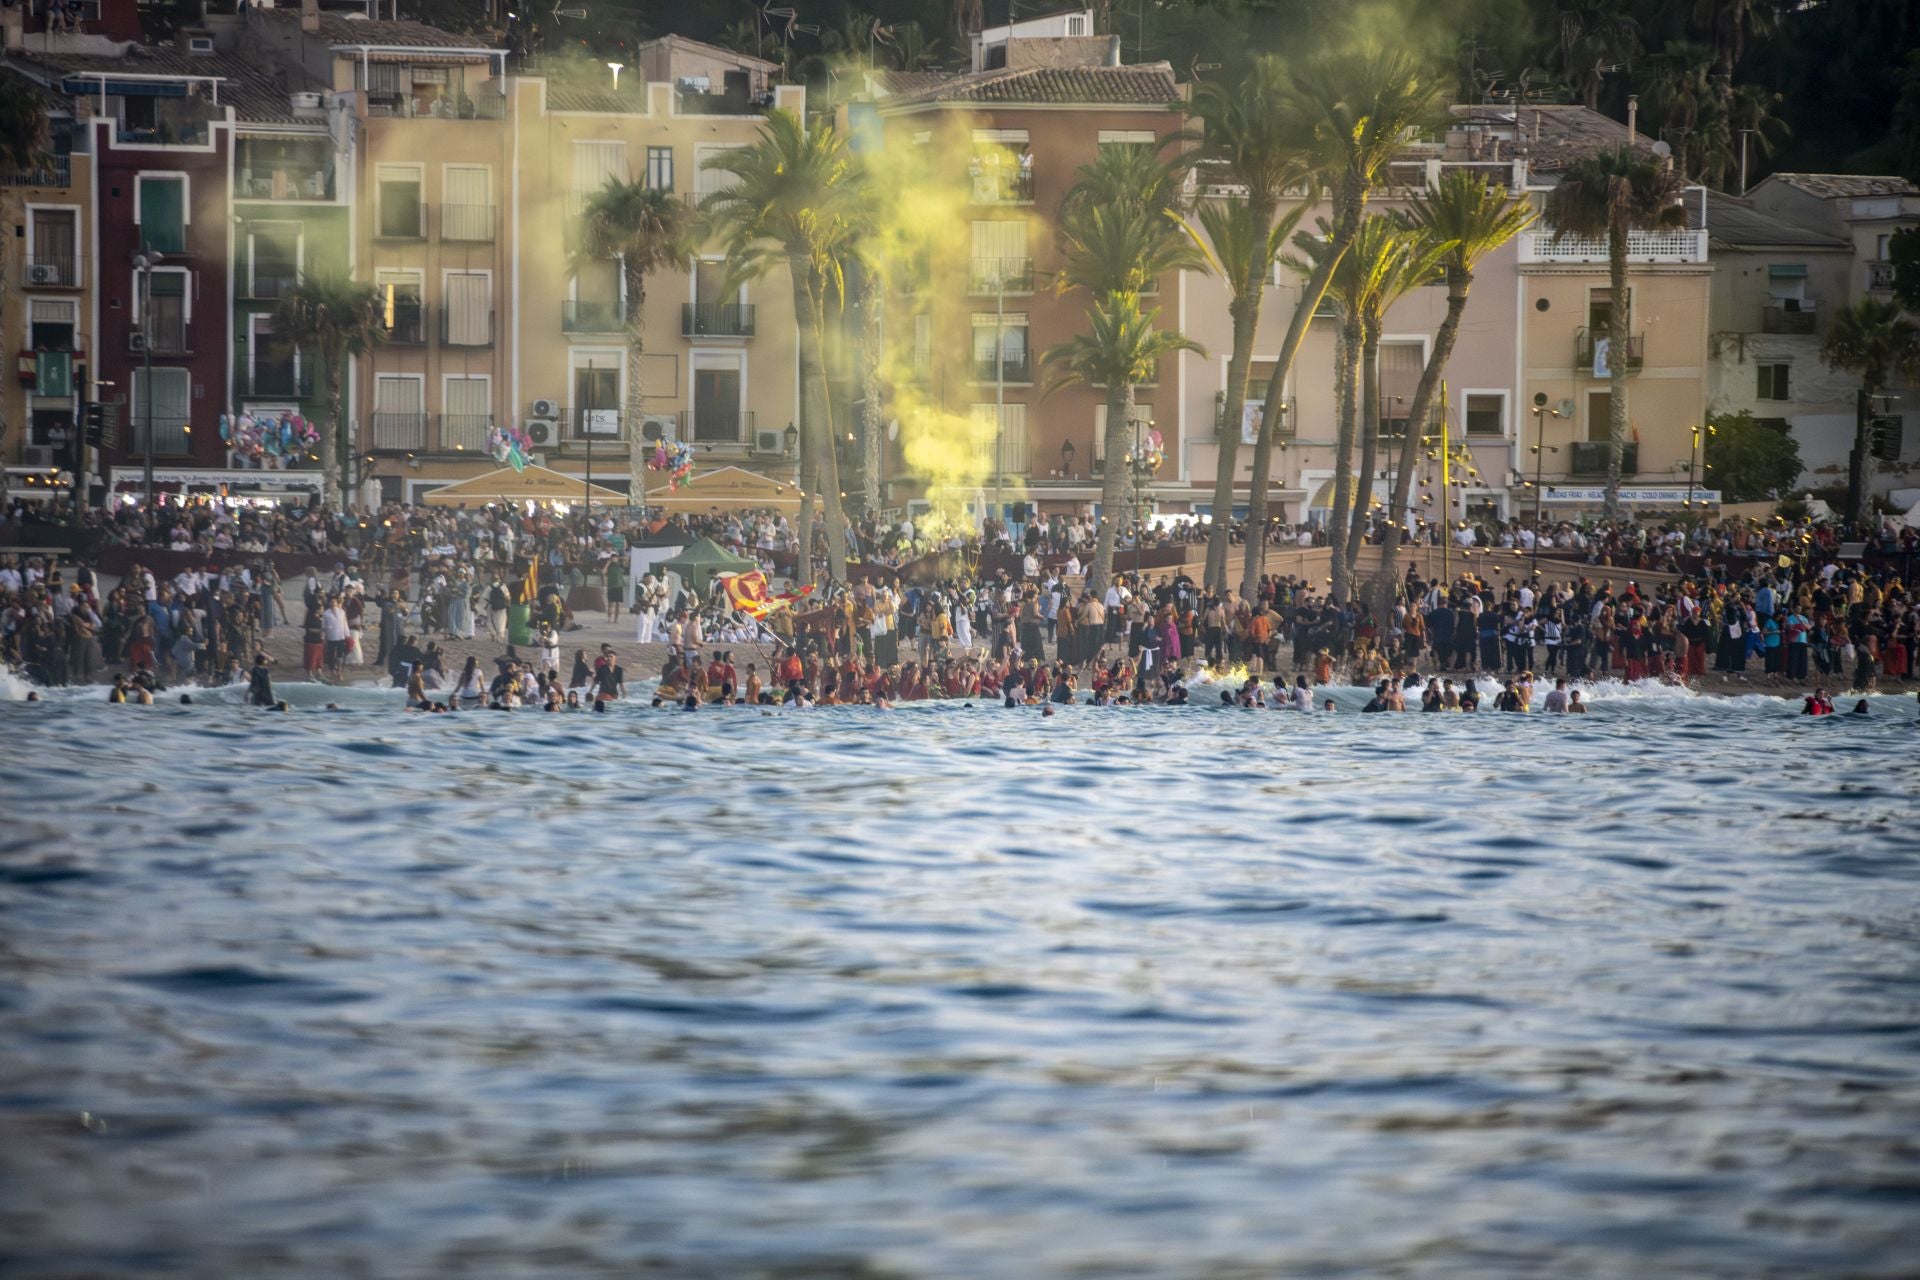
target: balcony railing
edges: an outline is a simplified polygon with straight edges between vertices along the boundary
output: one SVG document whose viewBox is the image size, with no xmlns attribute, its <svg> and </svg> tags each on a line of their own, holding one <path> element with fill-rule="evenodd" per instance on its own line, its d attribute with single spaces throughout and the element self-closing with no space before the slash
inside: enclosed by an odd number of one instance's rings
<svg viewBox="0 0 1920 1280">
<path fill-rule="evenodd" d="M 1707 231 L 1672 230 L 1668 231 L 1633 231 L 1628 234 L 1627 257 L 1631 263 L 1705 263 L 1707 259 Z M 1606 238 L 1591 239 L 1572 236 L 1556 239 L 1552 228 L 1538 228 L 1520 235 L 1519 259 L 1522 264 L 1555 263 L 1605 264 L 1608 259 L 1608 242 Z"/>
<path fill-rule="evenodd" d="M 1774 300 L 1764 306 L 1762 316 L 1762 332 L 1767 334 L 1790 335 L 1813 335 L 1817 329 L 1817 312 L 1813 303 L 1796 300 Z"/>
<path fill-rule="evenodd" d="M 1025 479 L 1031 475 L 1032 467 L 1031 450 L 1023 430 L 1018 433 L 1009 432 L 1004 439 L 996 441 L 990 437 L 975 446 L 975 472 L 991 478 Z M 996 452 L 999 460 L 996 466 Z"/>
<path fill-rule="evenodd" d="M 491 205 L 459 204 L 442 204 L 440 208 L 440 237 L 443 242 L 492 242 L 495 238 L 495 207 Z"/>
<path fill-rule="evenodd" d="M 750 442 L 753 438 L 756 417 L 752 411 L 701 409 L 681 410 L 679 415 L 678 438 L 689 442 L 730 443 Z"/>
<path fill-rule="evenodd" d="M 1033 176 L 1031 167 L 1019 167 L 1009 164 L 992 165 L 976 162 L 970 171 L 970 202 L 977 204 L 1029 204 L 1033 202 Z"/>
<path fill-rule="evenodd" d="M 236 394 L 245 397 L 267 397 L 309 400 L 313 396 L 314 382 L 312 365 L 289 360 L 256 359 L 250 369 L 243 366 L 236 373 Z"/>
<path fill-rule="evenodd" d="M 472 96 L 453 94 L 430 98 L 416 98 L 409 94 L 374 92 L 368 96 L 368 115 L 375 118 L 473 120 L 499 120 L 505 117 L 505 96 L 495 91 L 484 91 Z"/>
<path fill-rule="evenodd" d="M 115 140 L 121 144 L 144 146 L 205 146 L 209 136 L 209 126 L 206 120 L 193 121 L 163 122 L 155 126 L 131 126 L 121 123 L 116 127 Z"/>
<path fill-rule="evenodd" d="M 380 205 L 376 215 L 375 238 L 383 240 L 425 240 L 427 233 L 427 205 L 424 200 L 417 203 L 401 202 Z"/>
<path fill-rule="evenodd" d="M 385 342 L 390 345 L 401 346 L 419 346 L 425 344 L 425 306 L 417 302 L 396 302 L 391 312 L 391 322 L 385 327 Z"/>
<path fill-rule="evenodd" d="M 1873 261 L 1866 264 L 1867 274 L 1866 286 L 1868 290 L 1878 292 L 1891 291 L 1895 286 L 1895 264 L 1889 261 Z"/>
<path fill-rule="evenodd" d="M 976 382 L 992 383 L 1003 380 L 1008 383 L 1031 383 L 1032 373 L 1030 357 L 1023 353 L 1008 353 L 1001 362 L 1001 374 L 996 377 L 995 362 L 991 355 L 983 357 L 977 356 L 972 360 L 972 379 Z"/>
<path fill-rule="evenodd" d="M 676 111 L 683 115 L 765 115 L 772 107 L 772 94 L 764 91 L 756 96 L 740 94 L 683 92 L 676 93 Z"/>
<path fill-rule="evenodd" d="M 1575 373 L 1587 376 L 1599 376 L 1595 371 L 1595 345 L 1597 340 L 1605 340 L 1608 335 L 1583 328 L 1576 333 L 1574 363 Z M 1622 368 L 1629 374 L 1639 373 L 1644 364 L 1644 334 L 1628 335 Z M 1614 362 L 1621 359 L 1621 354 L 1609 351 L 1606 363 L 1609 371 Z"/>
<path fill-rule="evenodd" d="M 1578 441 L 1573 443 L 1570 458 L 1570 474 L 1576 476 L 1589 476 L 1604 475 L 1608 469 L 1610 442 L 1603 441 Z M 1621 475 L 1630 476 L 1638 472 L 1638 445 L 1632 441 L 1623 446 L 1621 469 Z"/>
<path fill-rule="evenodd" d="M 438 420 L 437 447 L 444 452 L 484 452 L 488 444 L 488 437 L 494 421 L 491 415 L 441 414 Z"/>
<path fill-rule="evenodd" d="M 176 356 L 192 354 L 190 327 L 182 318 L 160 316 L 151 318 L 151 322 L 144 330 L 136 328 L 130 335 L 129 348 L 131 352 L 149 351 L 155 355 Z"/>
<path fill-rule="evenodd" d="M 71 160 L 69 155 L 53 155 L 45 158 L 40 167 L 26 171 L 0 174 L 0 187 L 29 187 L 66 188 L 71 185 Z"/>
<path fill-rule="evenodd" d="M 80 257 L 73 254 L 41 254 L 30 255 L 24 264 L 23 282 L 27 288 L 74 288 L 80 285 Z"/>
<path fill-rule="evenodd" d="M 398 452 L 416 452 L 426 449 L 428 416 L 425 412 L 376 411 L 371 415 L 368 425 L 367 447 L 375 451 Z"/>
<path fill-rule="evenodd" d="M 234 199 L 246 200 L 287 201 L 331 201 L 336 198 L 333 160 L 330 154 L 315 158 L 313 164 L 249 164 L 244 152 L 239 158 L 241 168 L 235 180 Z"/>
<path fill-rule="evenodd" d="M 495 314 L 491 309 L 482 316 L 457 314 L 455 309 L 442 307 L 440 313 L 440 342 L 444 346 L 486 347 L 494 344 Z"/>
<path fill-rule="evenodd" d="M 682 304 L 682 332 L 685 337 L 706 336 L 751 337 L 755 334 L 756 312 L 754 304 L 718 303 Z"/>
<path fill-rule="evenodd" d="M 293 271 L 263 271 L 256 268 L 247 284 L 245 298 L 257 301 L 277 300 L 287 295 L 299 282 L 298 273 Z"/>
<path fill-rule="evenodd" d="M 971 261 L 969 276 L 969 291 L 974 294 L 992 295 L 1002 291 L 1012 294 L 1032 293 L 1033 286 L 1033 259 L 1029 257 L 974 257 Z"/>
<path fill-rule="evenodd" d="M 571 407 L 559 410 L 566 440 L 573 442 L 592 442 L 596 447 L 602 444 L 624 440 L 621 411 L 613 408 Z"/>
<path fill-rule="evenodd" d="M 619 302 L 602 302 L 567 300 L 562 302 L 561 328 L 564 333 L 618 333 L 623 331 L 625 324 L 625 307 Z"/>
</svg>

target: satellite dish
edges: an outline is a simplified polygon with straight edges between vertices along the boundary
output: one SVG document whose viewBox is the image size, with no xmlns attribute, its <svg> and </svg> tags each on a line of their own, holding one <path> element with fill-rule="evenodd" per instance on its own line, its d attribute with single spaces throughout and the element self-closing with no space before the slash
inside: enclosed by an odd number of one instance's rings
<svg viewBox="0 0 1920 1280">
<path fill-rule="evenodd" d="M 1571 398 L 1560 400 L 1557 409 L 1559 415 L 1564 418 L 1571 418 L 1575 410 L 1575 403 Z"/>
<path fill-rule="evenodd" d="M 897 440 L 900 427 L 898 418 L 893 418 L 888 422 L 887 429 L 887 437 L 889 441 L 893 441 Z"/>
<path fill-rule="evenodd" d="M 1651 152 L 1660 159 L 1667 159 L 1672 153 L 1672 147 L 1668 142 L 1662 140 L 1652 143 Z"/>
</svg>

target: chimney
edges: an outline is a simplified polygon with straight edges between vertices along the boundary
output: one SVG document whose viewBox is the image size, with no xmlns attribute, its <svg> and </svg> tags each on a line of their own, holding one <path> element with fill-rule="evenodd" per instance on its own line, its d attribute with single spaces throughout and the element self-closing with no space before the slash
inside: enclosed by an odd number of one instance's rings
<svg viewBox="0 0 1920 1280">
<path fill-rule="evenodd" d="M 319 30 L 319 15 L 318 0 L 301 0 L 300 11 L 300 24 L 302 32 L 308 34 L 317 34 Z"/>
<path fill-rule="evenodd" d="M 1110 36 L 1104 60 L 1104 65 L 1110 67 L 1118 67 L 1123 65 L 1122 60 L 1121 40 L 1118 35 Z"/>
<path fill-rule="evenodd" d="M 1637 142 L 1637 128 L 1638 96 L 1631 93 L 1628 97 L 1627 119 L 1628 145 L 1632 145 Z"/>
</svg>

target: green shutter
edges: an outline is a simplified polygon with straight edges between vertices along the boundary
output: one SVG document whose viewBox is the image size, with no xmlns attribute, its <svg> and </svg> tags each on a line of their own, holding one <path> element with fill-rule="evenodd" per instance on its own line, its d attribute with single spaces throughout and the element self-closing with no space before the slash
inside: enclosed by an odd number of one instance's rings
<svg viewBox="0 0 1920 1280">
<path fill-rule="evenodd" d="M 46 351 L 37 353 L 35 379 L 33 394 L 37 396 L 65 398 L 73 395 L 71 353 L 63 351 Z"/>
<path fill-rule="evenodd" d="M 179 179 L 149 179 L 141 181 L 140 216 L 142 247 L 163 252 L 184 252 L 184 181 Z"/>
<path fill-rule="evenodd" d="M 1768 264 L 1768 274 L 1770 279 L 1786 279 L 1807 278 L 1808 272 L 1806 264 Z"/>
</svg>

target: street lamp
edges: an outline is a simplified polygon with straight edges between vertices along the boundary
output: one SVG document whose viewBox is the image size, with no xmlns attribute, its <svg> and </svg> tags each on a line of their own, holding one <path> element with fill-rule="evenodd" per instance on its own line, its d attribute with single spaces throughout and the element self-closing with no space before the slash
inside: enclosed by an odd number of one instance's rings
<svg viewBox="0 0 1920 1280">
<path fill-rule="evenodd" d="M 151 271 L 163 261 L 163 253 L 149 249 L 134 255 L 132 263 L 138 276 L 139 292 L 139 329 L 142 335 L 143 374 L 142 389 L 144 400 L 144 483 L 146 504 L 150 513 L 154 502 L 154 461 L 152 373 L 151 292 Z"/>
<path fill-rule="evenodd" d="M 1694 505 L 1693 496 L 1695 491 L 1698 466 L 1701 456 L 1703 436 L 1702 427 L 1697 424 L 1690 427 L 1691 437 L 1691 447 L 1689 463 L 1689 479 L 1688 494 L 1682 508 L 1689 510 Z M 1717 436 L 1717 429 L 1709 424 L 1705 429 L 1705 436 L 1710 437 Z"/>
<path fill-rule="evenodd" d="M 1147 486 L 1156 468 L 1148 451 L 1144 448 L 1143 429 L 1146 425 L 1146 421 L 1137 417 L 1133 421 L 1134 437 L 1133 446 L 1125 459 L 1133 489 L 1133 517 L 1135 544 L 1135 573 L 1137 578 L 1142 569 L 1143 559 L 1144 516 Z"/>
<path fill-rule="evenodd" d="M 1531 573 L 1537 577 L 1538 554 L 1541 537 L 1541 524 L 1543 495 L 1542 482 L 1542 471 L 1545 453 L 1550 451 L 1558 453 L 1558 448 L 1549 449 L 1544 443 L 1544 424 L 1547 417 L 1558 418 L 1563 416 L 1561 412 L 1548 404 L 1548 396 L 1543 392 L 1538 392 L 1534 395 L 1532 412 L 1537 421 L 1537 442 L 1533 449 L 1536 463 L 1533 485 L 1535 492 L 1535 518 L 1534 522 Z"/>
</svg>

